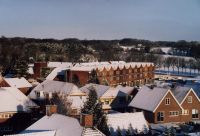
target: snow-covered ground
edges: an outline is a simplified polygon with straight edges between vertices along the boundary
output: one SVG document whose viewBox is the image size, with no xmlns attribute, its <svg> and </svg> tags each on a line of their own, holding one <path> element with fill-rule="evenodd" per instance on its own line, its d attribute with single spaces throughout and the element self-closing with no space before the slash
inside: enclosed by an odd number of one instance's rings
<svg viewBox="0 0 200 136">
<path fill-rule="evenodd" d="M 168 69 L 169 68 L 165 67 L 165 71 L 163 66 L 162 68 L 158 69 L 155 70 L 156 73 L 161 73 L 174 74 L 178 75 L 182 76 L 180 75 L 189 76 L 198 76 L 198 72 L 197 68 L 194 72 L 194 69 L 191 69 L 191 74 L 190 72 L 190 68 L 186 68 L 186 72 L 184 67 L 183 72 L 182 71 L 181 67 L 179 70 L 179 74 L 178 71 L 177 67 L 174 67 L 174 73 L 173 71 L 173 67 L 171 67 L 170 66 L 169 71 L 168 73 Z"/>
<path fill-rule="evenodd" d="M 181 59 L 182 58 L 183 58 L 188 61 L 189 59 L 193 59 L 193 57 L 180 56 L 170 55 L 161 55 L 165 58 L 172 57 L 176 57 Z"/>
</svg>

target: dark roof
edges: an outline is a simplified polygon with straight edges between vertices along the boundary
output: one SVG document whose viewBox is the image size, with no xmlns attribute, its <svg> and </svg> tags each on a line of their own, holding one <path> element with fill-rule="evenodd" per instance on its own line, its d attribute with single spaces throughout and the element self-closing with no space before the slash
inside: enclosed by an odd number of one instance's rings
<svg viewBox="0 0 200 136">
<path fill-rule="evenodd" d="M 89 89 L 93 86 L 95 89 L 99 98 L 110 88 L 110 86 L 106 86 L 97 84 L 89 83 L 91 84 L 88 84 L 80 88 L 81 91 L 85 93 L 89 94 Z"/>
<path fill-rule="evenodd" d="M 177 86 L 176 88 L 171 89 L 171 91 L 176 98 L 180 104 L 181 104 L 183 100 L 186 96 L 190 90 L 190 88 L 186 87 L 181 87 Z"/>
</svg>

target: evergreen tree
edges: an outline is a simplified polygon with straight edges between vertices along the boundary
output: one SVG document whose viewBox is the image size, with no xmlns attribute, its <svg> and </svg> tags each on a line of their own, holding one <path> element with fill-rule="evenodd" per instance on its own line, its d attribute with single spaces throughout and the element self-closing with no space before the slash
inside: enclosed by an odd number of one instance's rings
<svg viewBox="0 0 200 136">
<path fill-rule="evenodd" d="M 11 72 L 12 72 L 13 76 L 16 77 L 18 76 L 25 77 L 29 74 L 28 73 L 27 71 L 29 67 L 26 61 L 21 59 L 18 59 L 15 64 Z"/>
<path fill-rule="evenodd" d="M 93 69 L 90 74 L 88 81 L 88 83 L 91 83 L 100 84 L 97 74 L 95 70 L 96 69 Z"/>
<path fill-rule="evenodd" d="M 167 127 L 165 127 L 164 135 L 169 136 L 169 132 Z"/>
<path fill-rule="evenodd" d="M 78 75 L 77 77 L 77 74 L 74 74 L 72 78 L 72 84 L 73 82 L 76 86 L 77 84 L 77 88 L 78 86 L 80 89 L 81 85 Z"/>
<path fill-rule="evenodd" d="M 122 136 L 122 133 L 120 128 L 118 128 L 117 132 L 117 136 Z"/>
<path fill-rule="evenodd" d="M 138 132 L 137 128 L 136 128 L 133 134 L 135 136 L 139 135 L 138 134 Z"/>
<path fill-rule="evenodd" d="M 109 86 L 109 85 L 106 79 L 103 79 L 101 85 Z"/>
<path fill-rule="evenodd" d="M 131 131 L 129 127 L 126 131 L 126 136 L 131 136 Z"/>
<path fill-rule="evenodd" d="M 93 114 L 94 116 L 94 111 L 96 110 L 94 110 L 96 106 L 98 98 L 97 93 L 93 86 L 92 86 L 89 91 L 88 98 L 86 102 L 84 104 L 83 108 L 81 110 L 82 113 L 89 114 Z"/>
<path fill-rule="evenodd" d="M 109 128 L 107 124 L 106 114 L 102 111 L 102 105 L 100 100 L 98 100 L 97 92 L 96 91 L 93 86 L 90 89 L 87 101 L 84 104 L 83 109 L 81 109 L 81 112 L 87 114 L 93 114 L 93 126 L 97 127 L 97 129 L 98 129 L 107 136 L 110 136 L 110 133 Z"/>
<path fill-rule="evenodd" d="M 175 134 L 175 130 L 174 130 L 173 126 L 171 127 L 170 136 L 177 136 Z"/>
<path fill-rule="evenodd" d="M 148 133 L 149 135 L 153 135 L 152 128 L 149 124 L 149 128 Z"/>
</svg>

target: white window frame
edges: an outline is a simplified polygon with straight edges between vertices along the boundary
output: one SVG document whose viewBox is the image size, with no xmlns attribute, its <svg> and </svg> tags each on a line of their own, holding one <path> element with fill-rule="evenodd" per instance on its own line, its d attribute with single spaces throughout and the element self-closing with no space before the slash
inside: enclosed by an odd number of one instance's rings
<svg viewBox="0 0 200 136">
<path fill-rule="evenodd" d="M 116 71 L 116 75 L 119 76 L 120 75 L 120 71 Z"/>
<path fill-rule="evenodd" d="M 170 105 L 170 98 L 165 98 L 165 105 Z"/>
<path fill-rule="evenodd" d="M 192 119 L 199 119 L 199 113 L 199 109 L 192 109 L 192 114 Z M 196 118 L 197 117 L 193 117 L 193 115 L 196 115 L 197 113 L 198 117 Z"/>
<path fill-rule="evenodd" d="M 181 115 L 189 115 L 189 109 L 185 109 L 187 110 L 181 110 Z"/>
<path fill-rule="evenodd" d="M 36 91 L 36 97 L 40 97 L 40 91 Z M 38 94 L 39 94 L 39 95 L 38 96 Z"/>
<path fill-rule="evenodd" d="M 160 113 L 160 120 L 161 120 L 162 116 L 163 117 L 163 120 L 161 121 L 159 121 L 158 120 L 158 117 L 157 120 L 158 122 L 163 122 L 164 122 L 164 115 L 164 111 L 159 111 L 161 112 L 157 112 L 157 114 Z M 161 114 L 162 112 L 162 115 Z"/>
<path fill-rule="evenodd" d="M 179 116 L 179 111 L 169 111 L 169 116 L 172 117 Z"/>
<path fill-rule="evenodd" d="M 109 100 L 106 100 L 105 103 L 105 105 L 109 105 L 110 101 L 109 103 Z"/>
<path fill-rule="evenodd" d="M 131 80 L 132 76 L 133 75 L 129 75 L 129 80 Z"/>
<path fill-rule="evenodd" d="M 130 70 L 129 68 L 129 74 L 133 73 L 132 72 L 131 68 Z"/>
<path fill-rule="evenodd" d="M 134 75 L 134 79 L 137 79 L 137 75 Z"/>
<path fill-rule="evenodd" d="M 126 75 L 126 70 L 123 70 L 123 75 Z"/>
<path fill-rule="evenodd" d="M 188 96 L 188 103 L 192 103 L 192 96 Z"/>
</svg>

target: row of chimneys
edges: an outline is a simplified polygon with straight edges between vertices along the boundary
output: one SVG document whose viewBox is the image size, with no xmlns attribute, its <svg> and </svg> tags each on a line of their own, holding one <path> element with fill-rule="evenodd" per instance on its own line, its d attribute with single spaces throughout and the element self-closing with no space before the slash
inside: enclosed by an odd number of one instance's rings
<svg viewBox="0 0 200 136">
<path fill-rule="evenodd" d="M 92 115 L 88 114 L 81 114 L 80 117 L 80 125 L 84 127 L 92 127 L 93 125 L 93 115 L 91 114 Z M 46 114 L 47 116 L 51 116 L 52 114 L 57 113 L 57 105 L 46 105 Z"/>
<path fill-rule="evenodd" d="M 172 88 L 176 88 L 178 85 L 179 84 L 176 83 L 172 84 Z M 158 86 L 154 84 L 152 86 L 151 84 L 151 89 L 153 89 Z"/>
</svg>

